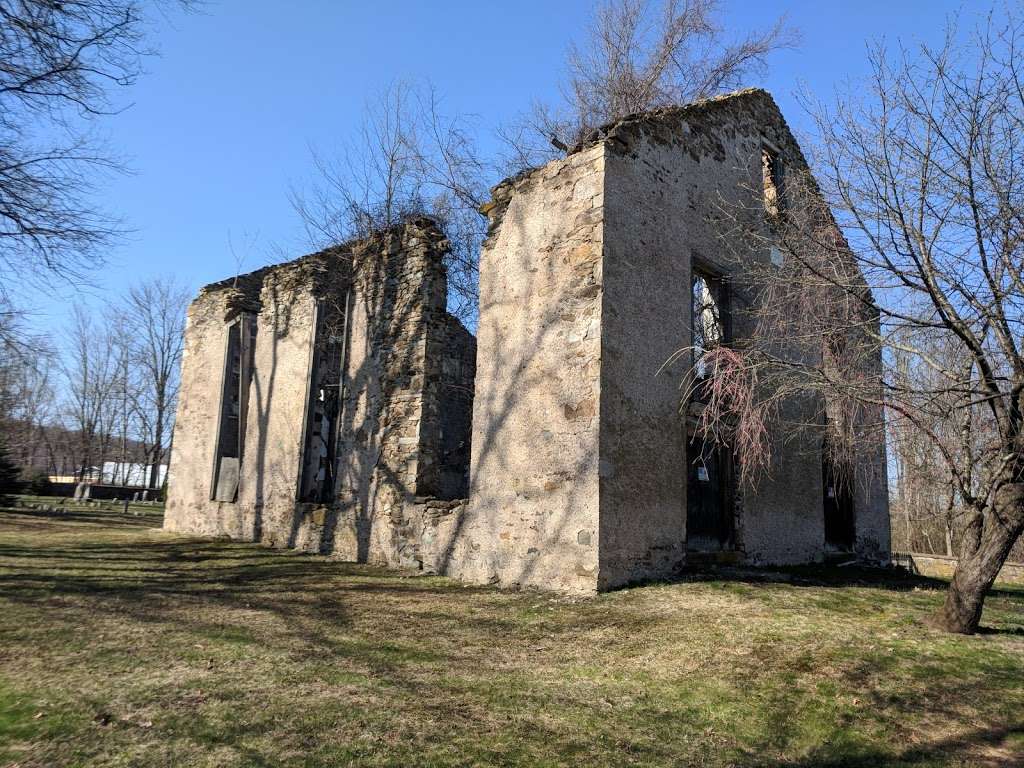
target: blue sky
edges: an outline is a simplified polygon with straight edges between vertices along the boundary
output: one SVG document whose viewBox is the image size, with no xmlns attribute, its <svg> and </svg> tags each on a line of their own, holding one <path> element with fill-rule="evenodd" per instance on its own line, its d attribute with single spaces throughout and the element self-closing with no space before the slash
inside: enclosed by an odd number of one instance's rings
<svg viewBox="0 0 1024 768">
<path fill-rule="evenodd" d="M 327 150 L 356 128 L 365 99 L 394 79 L 425 78 L 435 83 L 449 110 L 477 115 L 484 132 L 528 108 L 533 99 L 554 100 L 568 42 L 581 36 L 591 0 L 520 0 L 516 2 L 365 0 L 210 0 L 202 13 L 157 18 L 151 40 L 161 54 L 146 61 L 147 74 L 121 100 L 132 107 L 104 122 L 110 145 L 129 161 L 134 173 L 114 180 L 97 199 L 100 206 L 124 218 L 134 232 L 95 277 L 96 289 L 66 288 L 61 301 L 35 299 L 38 324 L 57 330 L 73 300 L 102 304 L 132 281 L 171 273 L 193 289 L 236 271 L 228 240 L 244 255 L 243 272 L 275 259 L 274 245 L 295 257 L 309 250 L 302 228 L 288 201 L 289 186 L 303 187 L 311 177 L 310 145 Z M 884 34 L 888 40 L 935 39 L 941 32 L 944 16 L 962 5 L 941 0 L 864 0 L 852 2 L 790 0 L 751 2 L 726 0 L 724 22 L 737 33 L 766 26 L 783 13 L 803 36 L 799 48 L 774 55 L 769 73 L 748 83 L 770 89 L 796 132 L 809 128 L 794 95 L 802 82 L 815 95 L 828 96 L 839 82 L 865 74 L 865 42 Z"/>
</svg>

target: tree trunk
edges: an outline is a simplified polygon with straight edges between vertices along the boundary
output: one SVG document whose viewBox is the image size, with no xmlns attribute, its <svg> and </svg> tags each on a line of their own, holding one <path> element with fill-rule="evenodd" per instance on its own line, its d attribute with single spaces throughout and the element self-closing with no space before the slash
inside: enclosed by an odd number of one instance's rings
<svg viewBox="0 0 1024 768">
<path fill-rule="evenodd" d="M 148 484 L 149 488 L 154 489 L 159 487 L 159 466 L 162 455 L 163 423 L 163 412 L 158 410 L 152 455 L 152 462 Z"/>
<path fill-rule="evenodd" d="M 150 470 L 150 487 L 155 488 L 160 487 L 160 461 L 164 455 L 163 449 L 164 445 L 164 420 L 167 408 L 164 399 L 163 392 L 157 394 L 157 415 L 153 440 L 153 466 Z M 163 386 L 163 384 L 158 384 L 158 386 Z"/>
<path fill-rule="evenodd" d="M 996 495 L 992 510 L 986 517 L 983 532 L 976 547 L 966 546 L 957 565 L 943 606 L 937 618 L 939 625 L 947 631 L 974 635 L 980 622 L 984 598 L 994 582 L 1012 547 L 1024 528 L 1024 483 L 1005 484 Z"/>
</svg>

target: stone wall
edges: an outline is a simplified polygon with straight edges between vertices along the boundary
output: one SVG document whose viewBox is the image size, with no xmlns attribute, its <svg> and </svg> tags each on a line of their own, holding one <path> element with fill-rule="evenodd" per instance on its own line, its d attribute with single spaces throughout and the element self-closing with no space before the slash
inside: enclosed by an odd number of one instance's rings
<svg viewBox="0 0 1024 768">
<path fill-rule="evenodd" d="M 435 497 L 465 496 L 470 437 L 467 413 L 471 409 L 475 349 L 473 337 L 446 311 L 445 238 L 430 221 L 416 220 L 369 238 L 205 288 L 190 309 L 166 523 L 167 528 L 251 540 L 327 554 L 356 561 L 403 565 L 422 564 L 420 535 L 441 516 Z M 211 502 L 211 487 L 224 366 L 227 321 L 241 310 L 257 316 L 257 331 L 236 502 Z M 298 501 L 310 401 L 314 346 L 334 342 L 344 335 L 340 364 L 344 368 L 338 418 L 336 498 L 328 503 Z M 445 514 L 460 505 L 443 504 Z"/>
<path fill-rule="evenodd" d="M 204 289 L 190 311 L 167 527 L 256 539 L 351 560 L 412 567 L 478 582 L 586 593 L 644 579 L 671 576 L 687 563 L 687 426 L 679 411 L 681 381 L 690 358 L 662 370 L 669 357 L 690 344 L 691 264 L 729 277 L 731 269 L 709 216 L 721 200 L 748 203 L 761 183 L 761 148 L 767 140 L 791 167 L 805 162 L 770 96 L 759 90 L 634 117 L 601 130 L 565 158 L 501 183 L 486 209 L 491 227 L 481 253 L 478 340 L 445 311 L 447 290 L 443 260 L 449 244 L 429 221 L 417 220 L 365 240 Z M 769 476 L 735 491 L 735 558 L 755 564 L 808 562 L 824 557 L 824 536 L 820 436 L 813 433 L 777 447 Z M 344 385 L 341 389 L 336 498 L 328 502 L 297 503 L 318 312 L 345 317 Z M 255 363 L 237 503 L 210 502 L 214 433 L 224 361 L 225 319 L 241 311 L 259 313 Z M 882 558 L 889 549 L 884 443 L 868 445 L 858 459 L 878 481 L 857 489 L 857 552 Z M 810 420 L 822 416 L 817 402 L 787 402 L 787 416 Z M 733 337 L 750 334 L 740 313 L 734 314 Z"/>
<path fill-rule="evenodd" d="M 689 345 L 690 311 L 690 260 L 697 254 L 712 261 L 717 253 L 702 240 L 701 222 L 705 205 L 712 199 L 707 186 L 717 172 L 686 151 L 690 138 L 683 133 L 684 123 L 678 121 L 651 135 L 658 124 L 617 131 L 606 158 L 603 323 L 602 329 L 601 474 L 601 582 L 604 587 L 669 575 L 684 561 L 687 475 L 685 425 L 679 414 L 680 384 L 690 357 L 658 373 L 675 352 Z"/>
<path fill-rule="evenodd" d="M 731 305 L 743 302 L 728 276 L 733 267 L 708 216 L 723 202 L 737 204 L 760 184 L 761 144 L 766 138 L 785 152 L 787 162 L 800 156 L 787 133 L 770 110 L 728 108 L 724 103 L 715 103 L 627 120 L 611 129 L 604 139 L 610 147 L 606 166 L 605 298 L 602 346 L 601 503 L 602 583 L 607 586 L 672 575 L 687 562 L 687 427 L 680 415 L 681 384 L 691 361 L 688 353 L 667 369 L 664 363 L 691 343 L 690 317 L 692 264 L 725 278 Z M 790 444 L 773 458 L 772 475 L 753 488 L 734 487 L 734 545 L 737 555 L 753 562 L 802 562 L 822 556 L 820 457 L 817 451 Z M 733 337 L 740 340 L 746 333 L 740 313 L 733 311 L 729 319 Z"/>
<path fill-rule="evenodd" d="M 899 553 L 893 552 L 892 559 L 894 564 L 907 569 L 912 573 L 932 578 L 951 579 L 958 562 L 957 558 L 939 555 L 916 553 Z M 1024 585 L 1024 563 L 1014 562 L 1005 562 L 996 579 L 996 584 Z"/>
<path fill-rule="evenodd" d="M 168 488 L 164 525 L 168 530 L 210 535 L 221 535 L 252 541 L 256 536 L 251 518 L 246 518 L 238 504 L 212 501 L 212 484 L 227 340 L 227 324 L 237 318 L 240 312 L 258 312 L 260 291 L 266 271 L 262 270 L 239 278 L 207 286 L 191 304 L 188 310 L 181 367 L 181 376 L 174 438 L 168 471 Z"/>
<path fill-rule="evenodd" d="M 324 272 L 341 272 L 346 261 L 343 252 L 316 255 L 269 271 L 264 278 L 257 321 L 258 330 L 253 374 L 248 401 L 247 424 L 237 502 L 244 519 L 251 522 L 254 539 L 279 547 L 295 547 L 304 533 L 304 518 L 296 502 L 305 441 L 306 412 L 310 395 L 310 374 L 319 292 L 316 279 Z"/>
<path fill-rule="evenodd" d="M 721 201 L 760 206 L 762 150 L 767 141 L 792 168 L 806 164 L 771 97 L 753 90 L 709 102 L 637 116 L 601 130 L 563 159 L 499 185 L 489 210 L 493 229 L 481 256 L 481 299 L 470 499 L 464 520 L 455 525 L 447 571 L 470 580 L 542 586 L 567 591 L 594 591 L 643 579 L 669 577 L 688 562 L 686 522 L 687 433 L 680 412 L 680 386 L 690 356 L 665 369 L 665 362 L 690 343 L 691 264 L 727 278 L 734 267 L 723 255 L 719 232 L 708 219 Z M 735 487 L 734 559 L 773 565 L 819 560 L 825 555 L 820 436 L 812 432 L 777 446 L 770 474 L 751 487 Z M 857 550 L 882 555 L 888 546 L 884 490 L 884 444 L 864 451 L 864 464 L 882 469 L 882 484 L 862 489 L 858 502 Z M 822 416 L 819 403 L 794 401 L 784 405 L 785 417 L 807 421 Z M 731 330 L 736 339 L 750 333 L 737 313 Z"/>
<path fill-rule="evenodd" d="M 472 397 L 473 358 L 475 350 L 472 337 L 446 310 L 447 290 L 443 258 L 449 244 L 434 228 L 408 227 L 384 245 L 385 258 L 358 257 L 349 362 L 350 380 L 344 400 L 338 506 L 326 550 L 349 560 L 406 566 L 419 560 L 419 528 L 425 498 L 465 494 L 470 435 L 468 421 L 464 416 Z M 446 450 L 451 443 L 460 447 L 461 453 Z M 452 474 L 463 480 L 453 483 Z"/>
<path fill-rule="evenodd" d="M 762 147 L 770 145 L 789 169 L 806 168 L 805 160 L 770 96 L 762 91 L 751 91 L 687 107 L 628 119 L 606 131 L 601 138 L 608 147 L 605 180 L 605 252 L 602 357 L 601 456 L 601 583 L 608 586 L 642 578 L 668 576 L 686 561 L 686 443 L 684 427 L 677 415 L 680 399 L 679 384 L 690 361 L 687 354 L 677 366 L 657 372 L 673 353 L 690 345 L 690 284 L 692 263 L 724 276 L 732 291 L 732 336 L 740 340 L 750 332 L 740 308 L 751 300 L 727 276 L 737 267 L 723 255 L 724 246 L 711 217 L 722 206 L 757 212 L 762 181 Z M 740 558 L 754 564 L 800 563 L 823 558 L 824 532 L 820 438 L 812 432 L 775 445 L 770 472 L 752 487 L 735 487 L 735 548 Z M 876 555 L 888 549 L 884 476 L 884 444 L 864 447 L 865 465 L 882 471 L 871 486 L 861 487 L 857 507 L 858 549 Z M 784 405 L 786 421 L 813 420 L 821 409 L 815 403 L 794 401 Z M 755 255 L 767 264 L 769 253 Z"/>
<path fill-rule="evenodd" d="M 489 211 L 493 230 L 481 254 L 477 373 L 474 403 L 470 501 L 464 519 L 452 526 L 447 556 L 439 562 L 443 571 L 472 581 L 539 586 L 569 592 L 593 592 L 597 584 L 598 502 L 597 426 L 600 389 L 601 266 L 604 146 L 597 146 L 500 185 Z"/>
</svg>

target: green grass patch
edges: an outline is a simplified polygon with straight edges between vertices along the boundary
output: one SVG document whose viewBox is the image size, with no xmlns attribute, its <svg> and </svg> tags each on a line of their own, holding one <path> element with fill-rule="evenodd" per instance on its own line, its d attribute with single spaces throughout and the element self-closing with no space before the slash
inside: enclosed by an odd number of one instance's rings
<svg viewBox="0 0 1024 768">
<path fill-rule="evenodd" d="M 0 766 L 458 766 L 481 765 L 592 766 L 995 766 L 1024 764 L 1024 589 L 999 589 L 987 600 L 982 635 L 953 637 L 930 628 L 925 619 L 941 604 L 943 583 L 849 568 L 694 574 L 685 581 L 624 590 L 585 600 L 531 592 L 505 592 L 249 545 L 175 536 L 159 530 L 159 511 L 137 516 L 95 505 L 57 511 L 41 506 L 0 511 Z"/>
</svg>

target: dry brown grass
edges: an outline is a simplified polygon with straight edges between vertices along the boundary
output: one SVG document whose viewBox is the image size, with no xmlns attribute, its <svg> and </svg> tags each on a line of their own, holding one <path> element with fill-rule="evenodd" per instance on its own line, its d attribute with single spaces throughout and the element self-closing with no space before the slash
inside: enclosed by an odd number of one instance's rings
<svg viewBox="0 0 1024 768">
<path fill-rule="evenodd" d="M 1003 590 L 990 599 L 980 637 L 953 637 L 928 628 L 923 621 L 941 600 L 938 583 L 859 572 L 806 570 L 760 575 L 733 573 L 617 592 L 586 600 L 464 586 L 444 578 L 420 577 L 253 546 L 184 538 L 154 530 L 158 517 L 128 518 L 97 510 L 62 517 L 13 511 L 0 513 L 0 765 L 38 766 L 501 765 L 1010 765 L 1024 757 L 1024 592 Z"/>
</svg>

